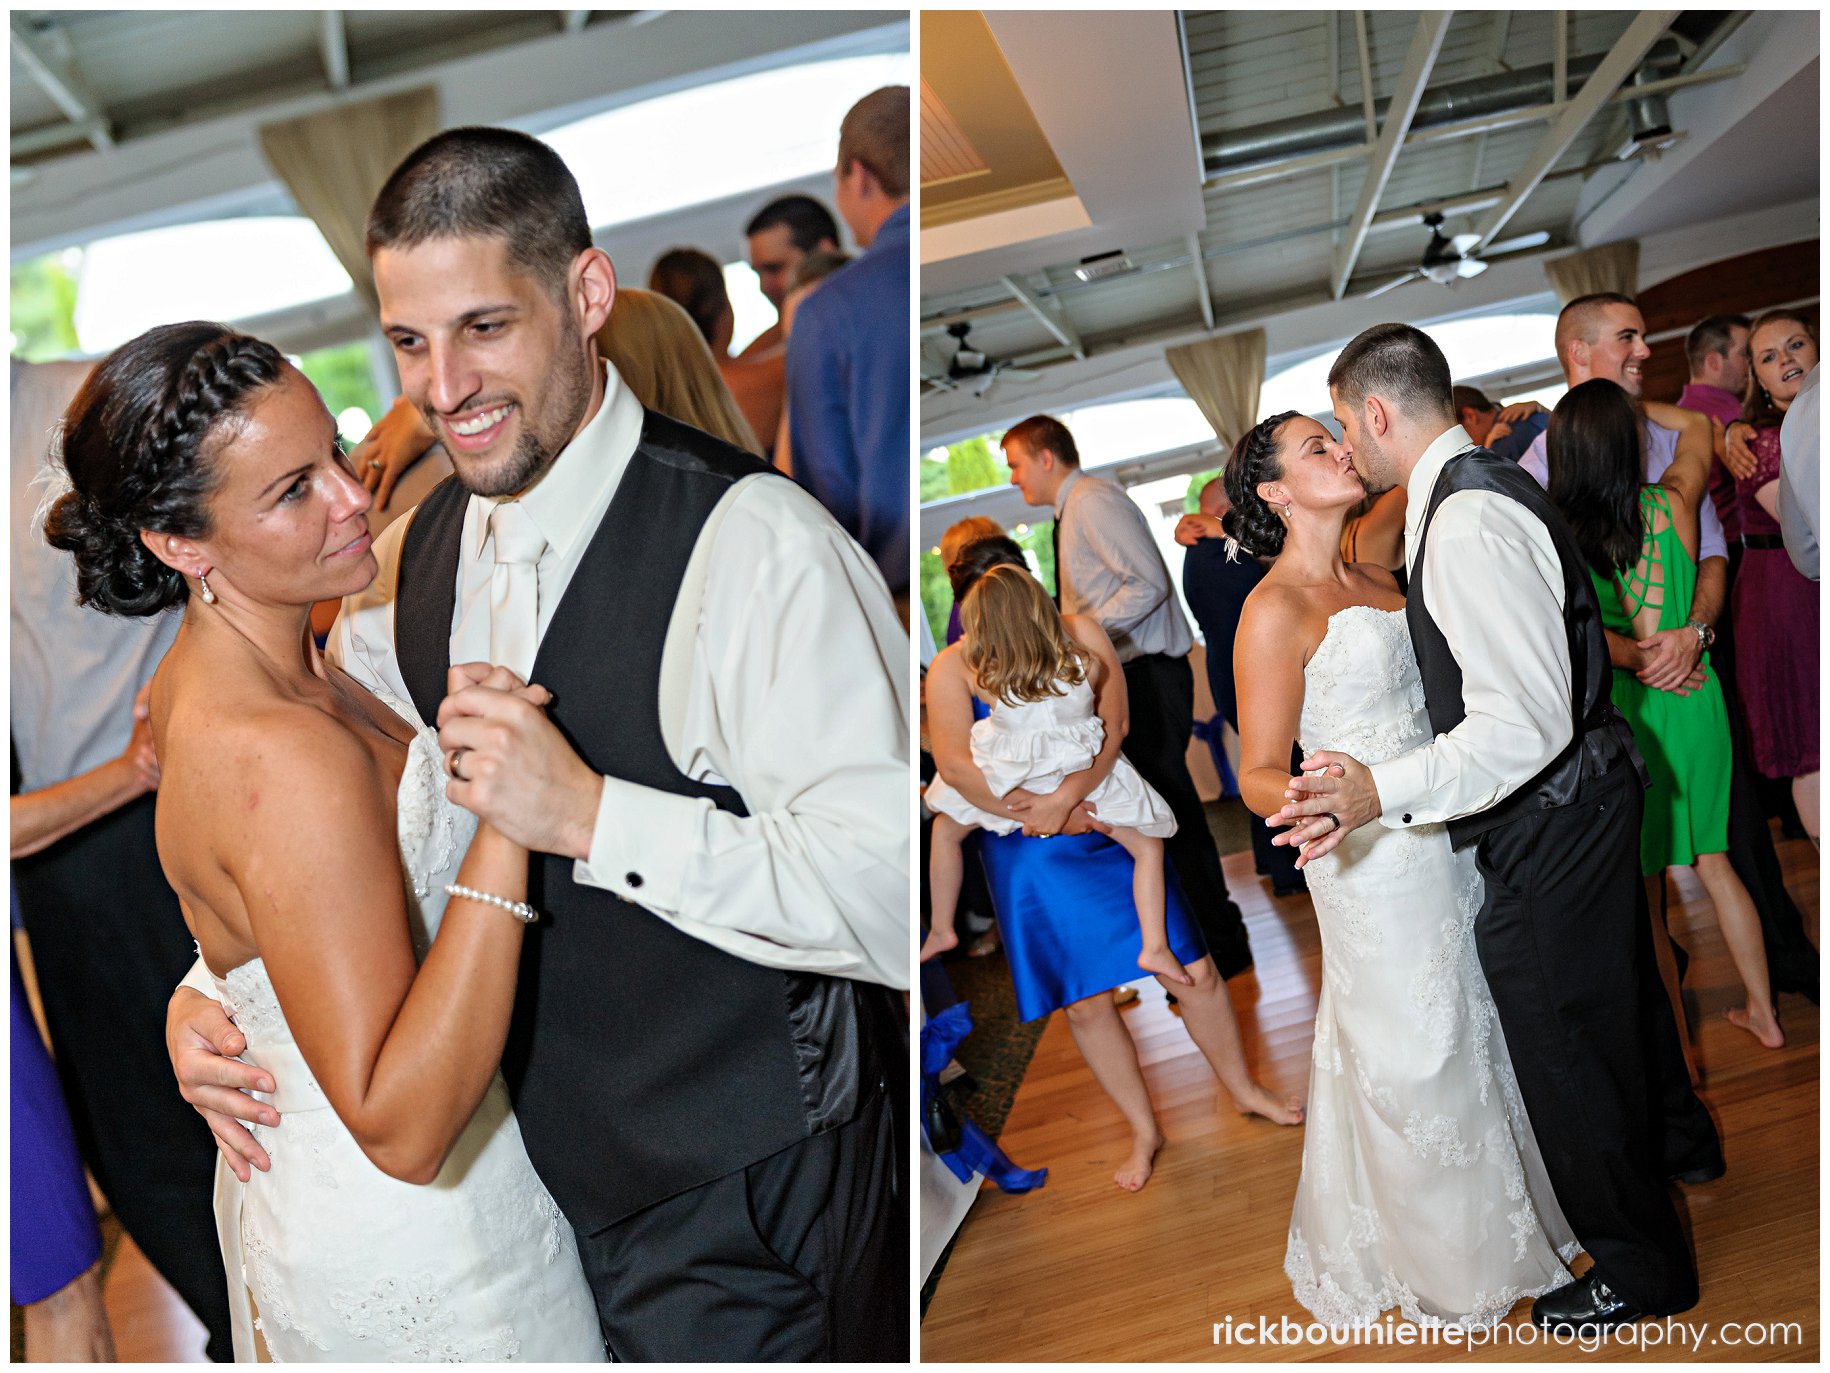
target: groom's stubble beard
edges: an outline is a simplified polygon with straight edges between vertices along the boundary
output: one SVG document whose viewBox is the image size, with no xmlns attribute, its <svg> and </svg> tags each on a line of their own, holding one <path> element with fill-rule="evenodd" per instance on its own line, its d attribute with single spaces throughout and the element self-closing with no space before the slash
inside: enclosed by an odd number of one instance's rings
<svg viewBox="0 0 1830 1373">
<path fill-rule="evenodd" d="M 509 455 L 493 468 L 466 468 L 452 455 L 453 469 L 460 485 L 470 494 L 487 497 L 510 496 L 526 491 L 542 478 L 577 432 L 590 402 L 595 351 L 584 351 L 582 333 L 568 311 L 564 313 L 560 341 L 555 354 L 556 368 L 543 410 L 543 421 L 537 433 L 525 402 L 520 409 L 525 425 Z M 562 365 L 571 359 L 575 366 Z"/>
</svg>

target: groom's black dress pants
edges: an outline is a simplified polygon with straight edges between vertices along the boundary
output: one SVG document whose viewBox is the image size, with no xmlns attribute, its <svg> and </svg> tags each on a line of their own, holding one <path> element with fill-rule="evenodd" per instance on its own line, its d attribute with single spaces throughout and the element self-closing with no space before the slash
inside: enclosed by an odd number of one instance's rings
<svg viewBox="0 0 1830 1373">
<path fill-rule="evenodd" d="M 1205 809 L 1188 770 L 1187 752 L 1193 729 L 1193 677 L 1188 658 L 1151 653 L 1124 664 L 1130 727 L 1121 751 L 1140 775 L 1165 798 L 1179 826 L 1176 834 L 1164 841 L 1164 849 L 1221 976 L 1232 977 L 1251 967 L 1252 957 L 1241 913 L 1230 897 Z"/>
<path fill-rule="evenodd" d="M 164 879 L 156 852 L 153 797 L 147 795 L 13 866 L 16 891 L 28 934 L 57 1067 L 81 1155 L 127 1233 L 208 1329 L 210 1358 L 230 1361 L 229 1301 L 212 1205 L 216 1152 L 202 1118 L 180 1097 L 164 1047 L 165 1006 L 195 955 L 176 897 Z"/>
<path fill-rule="evenodd" d="M 1556 1197 L 1603 1282 L 1654 1316 L 1677 1314 L 1697 1302 L 1696 1268 L 1665 1180 L 1670 1172 L 1721 1160 L 1714 1124 L 1688 1084 L 1674 1021 L 1656 969 L 1638 864 L 1643 793 L 1636 769 L 1624 764 L 1584 787 L 1577 802 L 1524 817 L 1482 835 L 1476 853 L 1488 891 L 1474 928 L 1479 956 L 1496 1005 L 1522 1096 Z"/>
<path fill-rule="evenodd" d="M 898 1362 L 909 1361 L 908 1196 L 895 1183 L 899 1155 L 894 1110 L 881 1095 L 865 1105 L 854 1120 L 726 1176 L 646 1208 L 592 1235 L 578 1235 L 580 1255 L 597 1302 L 607 1347 L 618 1362 Z"/>
</svg>

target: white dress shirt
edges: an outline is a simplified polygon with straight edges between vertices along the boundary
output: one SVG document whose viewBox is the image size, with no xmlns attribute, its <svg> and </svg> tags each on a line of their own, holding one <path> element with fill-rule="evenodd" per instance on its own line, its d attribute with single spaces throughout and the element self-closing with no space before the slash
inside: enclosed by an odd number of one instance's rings
<svg viewBox="0 0 1830 1373">
<path fill-rule="evenodd" d="M 1410 595 L 1421 595 L 1461 670 L 1465 718 L 1455 728 L 1414 751 L 1369 767 L 1382 805 L 1381 822 L 1391 828 L 1444 822 L 1487 810 L 1536 776 L 1571 740 L 1571 668 L 1563 616 L 1563 573 L 1556 549 L 1544 524 L 1516 501 L 1497 493 L 1469 490 L 1452 493 L 1439 505 L 1429 531 L 1429 559 L 1420 581 L 1412 575 Z M 1407 480 L 1406 559 L 1410 571 L 1433 489 L 1447 460 L 1474 446 L 1464 429 L 1455 425 L 1427 446 Z"/>
<path fill-rule="evenodd" d="M 791 481 L 764 476 L 738 482 L 721 504 L 706 559 L 702 611 L 689 643 L 678 622 L 669 631 L 662 676 L 685 655 L 684 703 L 671 703 L 677 731 L 664 730 L 675 766 L 697 782 L 735 787 L 752 813 L 740 818 L 711 803 L 606 777 L 588 858 L 575 863 L 573 880 L 610 891 L 714 947 L 765 966 L 848 976 L 900 988 L 908 986 L 910 796 L 906 640 L 877 567 L 814 500 Z M 613 370 L 608 368 L 604 402 L 539 483 L 519 499 L 549 544 L 538 562 L 540 632 L 543 636 L 640 440 L 643 408 Z M 395 654 L 394 591 L 405 518 L 375 541 L 382 572 L 368 590 L 347 599 L 331 636 L 329 654 L 364 685 L 411 702 Z M 488 660 L 492 557 L 486 528 L 494 499 L 472 495 L 465 515 L 450 643 L 452 663 Z M 639 890 L 623 880 L 639 870 Z"/>
<path fill-rule="evenodd" d="M 1121 664 L 1152 653 L 1180 657 L 1189 653 L 1194 638 L 1174 593 L 1164 557 L 1153 539 L 1144 513 L 1117 484 L 1075 470 L 1070 472 L 1058 490 L 1055 502 L 1058 558 L 1056 571 L 1061 613 L 1087 615 L 1098 621 L 1112 642 Z M 1071 501 L 1073 519 L 1065 518 Z"/>
</svg>

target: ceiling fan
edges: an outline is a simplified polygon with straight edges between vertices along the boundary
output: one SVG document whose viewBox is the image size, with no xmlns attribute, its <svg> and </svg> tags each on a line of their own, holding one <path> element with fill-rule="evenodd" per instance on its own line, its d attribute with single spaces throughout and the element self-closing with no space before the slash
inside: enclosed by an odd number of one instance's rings
<svg viewBox="0 0 1830 1373">
<path fill-rule="evenodd" d="M 1040 376 L 1039 372 L 1014 367 L 970 346 L 968 340 L 971 325 L 969 321 L 958 321 L 948 326 L 946 331 L 955 341 L 955 349 L 943 371 L 924 374 L 924 382 L 940 390 L 967 390 L 976 397 L 984 398 L 1001 377 L 1021 381 L 1034 380 Z"/>
<path fill-rule="evenodd" d="M 1431 236 L 1418 267 L 1368 292 L 1364 298 L 1371 299 L 1412 281 L 1427 279 L 1446 286 L 1453 286 L 1456 281 L 1475 276 L 1486 270 L 1490 259 L 1536 248 L 1549 241 L 1550 234 L 1542 230 L 1490 245 L 1481 258 L 1471 255 L 1481 236 L 1473 232 L 1446 238 L 1440 229 L 1445 217 L 1439 212 L 1432 212 L 1421 221 L 1431 229 Z"/>
</svg>

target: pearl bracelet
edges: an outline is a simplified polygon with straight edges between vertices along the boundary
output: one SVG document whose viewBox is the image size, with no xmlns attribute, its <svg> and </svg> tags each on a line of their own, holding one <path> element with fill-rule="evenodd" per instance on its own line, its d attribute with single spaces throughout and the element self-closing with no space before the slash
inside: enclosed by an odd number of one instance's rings
<svg viewBox="0 0 1830 1373">
<path fill-rule="evenodd" d="M 454 883 L 445 885 L 444 891 L 448 897 L 461 897 L 480 903 L 497 907 L 507 912 L 524 924 L 530 924 L 538 920 L 538 912 L 524 901 L 512 901 L 500 896 Z"/>
</svg>

